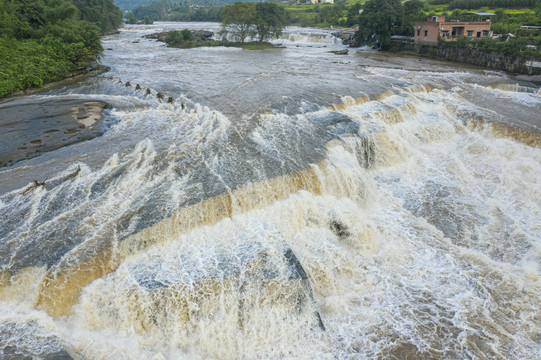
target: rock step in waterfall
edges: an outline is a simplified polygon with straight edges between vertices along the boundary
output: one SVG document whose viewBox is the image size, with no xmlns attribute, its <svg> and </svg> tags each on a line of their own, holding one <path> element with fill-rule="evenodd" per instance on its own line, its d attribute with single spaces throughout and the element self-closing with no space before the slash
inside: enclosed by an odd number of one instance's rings
<svg viewBox="0 0 541 360">
<path fill-rule="evenodd" d="M 13 239 L 0 250 L 1 258 L 9 262 L 2 264 L 2 288 L 9 288 L 19 274 L 28 273 L 27 269 L 45 269 L 45 273 L 37 279 L 37 306 L 55 316 L 70 314 L 73 305 L 77 302 L 81 289 L 94 280 L 114 271 L 126 257 L 143 251 L 151 245 L 169 241 L 190 230 L 206 225 L 212 225 L 223 219 L 237 214 L 266 206 L 301 190 L 306 190 L 315 194 L 334 193 L 334 186 L 329 187 L 323 174 L 336 172 L 326 159 L 314 167 L 277 177 L 260 183 L 249 183 L 227 193 L 213 197 L 169 213 L 160 214 L 155 212 L 157 200 L 141 205 L 139 212 L 144 213 L 147 206 L 153 216 L 145 223 L 147 228 L 136 227 L 137 232 L 115 241 L 115 224 L 104 226 L 99 230 L 104 232 L 94 239 L 88 239 L 77 233 L 77 227 L 64 228 L 60 234 L 57 230 L 39 232 L 39 237 L 30 239 L 26 233 L 17 233 L 18 221 L 25 218 L 37 195 L 26 190 L 21 201 L 27 204 L 20 207 L 20 216 L 8 216 L 1 236 Z M 388 141 L 387 136 L 381 132 L 381 124 L 393 125 L 404 121 L 404 115 L 412 114 L 416 110 L 407 99 L 389 92 L 379 95 L 344 99 L 344 103 L 336 105 L 330 110 L 307 114 L 306 119 L 316 129 L 320 129 L 321 137 L 328 143 L 338 141 L 355 153 L 360 164 L 368 168 L 377 164 L 382 155 L 381 143 Z M 76 168 L 77 176 L 64 176 L 65 180 L 60 183 L 54 179 L 48 180 L 39 190 L 40 201 L 62 204 L 61 196 L 72 196 L 70 187 L 78 187 L 86 172 Z M 122 177 L 128 176 L 125 169 L 119 167 L 99 182 L 100 188 L 112 186 Z M 403 102 L 397 107 L 385 104 L 384 100 L 396 96 Z M 43 243 L 43 254 L 37 259 L 30 249 Z M 359 115 L 365 120 L 372 118 L 374 122 L 364 121 L 363 127 L 359 128 Z M 68 216 L 67 221 L 78 222 L 75 212 Z M 348 107 L 356 107 L 355 113 L 348 113 Z M 140 215 L 127 213 L 126 216 L 140 217 Z M 48 199 L 47 194 L 55 194 L 55 198 Z M 67 236 L 71 238 L 69 242 L 63 240 Z M 259 196 L 265 192 L 265 199 Z M 60 186 L 66 189 L 58 191 Z M 122 221 L 129 222 L 129 217 Z"/>
</svg>

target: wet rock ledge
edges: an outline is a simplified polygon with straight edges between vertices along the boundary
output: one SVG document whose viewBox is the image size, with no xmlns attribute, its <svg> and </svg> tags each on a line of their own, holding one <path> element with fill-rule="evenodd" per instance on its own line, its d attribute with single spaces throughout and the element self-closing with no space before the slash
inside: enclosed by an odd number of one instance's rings
<svg viewBox="0 0 541 360">
<path fill-rule="evenodd" d="M 18 161 L 38 156 L 40 153 L 57 149 L 61 147 L 81 141 L 90 139 L 100 135 L 106 130 L 102 122 L 103 111 L 110 106 L 106 102 L 72 99 L 63 99 L 45 100 L 37 102 L 18 102 L 0 105 L 0 168 L 10 165 Z"/>
</svg>

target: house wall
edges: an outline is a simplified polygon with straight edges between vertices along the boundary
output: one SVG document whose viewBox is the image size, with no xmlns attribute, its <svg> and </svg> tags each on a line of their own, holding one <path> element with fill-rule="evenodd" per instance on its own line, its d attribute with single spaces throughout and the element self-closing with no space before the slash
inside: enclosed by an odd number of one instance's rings
<svg viewBox="0 0 541 360">
<path fill-rule="evenodd" d="M 437 22 L 418 22 L 415 24 L 414 37 L 414 42 L 422 44 L 437 44 L 439 31 L 439 26 Z"/>
<path fill-rule="evenodd" d="M 429 17 L 427 22 L 418 22 L 415 24 L 414 35 L 414 39 L 415 43 L 424 44 L 437 44 L 438 39 L 438 35 L 443 39 L 447 41 L 455 41 L 457 36 L 468 36 L 474 38 L 481 38 L 493 35 L 490 29 L 491 25 L 491 21 L 477 22 L 445 22 L 445 17 Z"/>
<path fill-rule="evenodd" d="M 453 29 L 457 29 L 456 30 L 455 38 L 457 36 L 466 36 L 474 38 L 479 38 L 486 37 L 491 35 L 491 22 L 487 21 L 488 22 L 448 22 L 439 24 L 440 28 L 440 36 L 446 40 L 453 41 Z M 446 30 L 451 37 L 447 39 L 443 34 Z"/>
</svg>

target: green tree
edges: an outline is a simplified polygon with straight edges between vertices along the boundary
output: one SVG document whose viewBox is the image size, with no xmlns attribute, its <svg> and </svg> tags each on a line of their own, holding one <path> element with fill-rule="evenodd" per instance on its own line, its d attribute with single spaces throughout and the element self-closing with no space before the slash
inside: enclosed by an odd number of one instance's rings
<svg viewBox="0 0 541 360">
<path fill-rule="evenodd" d="M 359 10 L 361 10 L 361 5 L 360 3 L 356 3 L 348 9 L 347 13 L 347 17 L 346 26 L 350 27 L 355 25 L 359 23 Z"/>
<path fill-rule="evenodd" d="M 322 21 L 323 23 L 332 24 L 338 24 L 339 22 L 340 17 L 342 16 L 342 12 L 343 6 L 340 4 L 330 5 L 330 4 L 322 7 L 319 13 Z"/>
<path fill-rule="evenodd" d="M 11 1 L 7 1 L 7 4 L 12 5 L 10 8 L 12 12 L 13 20 L 11 32 L 17 39 L 24 39 L 33 38 L 37 36 L 35 32 L 39 31 L 42 26 L 45 25 L 44 13 L 45 9 L 45 4 L 40 0 L 36 1 L 30 0 L 20 0 L 15 2 Z"/>
<path fill-rule="evenodd" d="M 85 68 L 92 62 L 98 59 L 103 50 L 101 45 L 98 24 L 80 20 L 80 11 L 71 0 L 0 0 L 0 97 L 24 88 L 42 85 L 46 82 L 59 79 L 74 71 Z M 104 0 L 94 4 L 98 13 L 106 12 L 110 9 L 105 4 L 112 4 L 112 0 Z"/>
<path fill-rule="evenodd" d="M 113 0 L 71 0 L 78 9 L 80 19 L 92 22 L 98 25 L 102 34 L 115 30 L 122 24 L 122 14 L 119 8 L 115 6 Z"/>
<path fill-rule="evenodd" d="M 131 24 L 137 24 L 137 19 L 132 11 L 131 11 L 127 13 L 127 18 L 126 23 Z"/>
<path fill-rule="evenodd" d="M 274 3 L 257 3 L 255 7 L 256 12 L 255 27 L 260 42 L 262 42 L 269 38 L 277 37 L 281 35 L 284 27 L 288 24 L 287 14 L 283 8 Z"/>
<path fill-rule="evenodd" d="M 256 33 L 256 29 L 255 25 L 257 16 L 255 3 L 248 3 L 236 2 L 234 5 L 225 5 L 222 14 L 222 28 L 224 32 L 232 34 L 242 42 L 244 42 L 247 37 L 252 36 Z"/>
<path fill-rule="evenodd" d="M 399 0 L 368 0 L 364 6 L 363 11 L 359 17 L 359 28 L 355 35 L 355 44 L 359 46 L 364 45 L 368 45 L 382 49 L 387 49 L 390 45 L 391 35 L 401 27 L 404 19 L 404 9 Z"/>
<path fill-rule="evenodd" d="M 420 21 L 426 21 L 426 17 L 425 13 L 421 11 L 424 7 L 424 3 L 420 0 L 411 0 L 404 3 L 404 16 L 400 32 L 403 35 L 413 35 L 414 30 L 415 22 Z"/>
<path fill-rule="evenodd" d="M 176 30 L 168 32 L 165 41 L 168 45 L 172 46 L 176 46 L 184 44 L 194 39 L 193 33 L 188 29 L 184 29 L 180 31 Z"/>
</svg>

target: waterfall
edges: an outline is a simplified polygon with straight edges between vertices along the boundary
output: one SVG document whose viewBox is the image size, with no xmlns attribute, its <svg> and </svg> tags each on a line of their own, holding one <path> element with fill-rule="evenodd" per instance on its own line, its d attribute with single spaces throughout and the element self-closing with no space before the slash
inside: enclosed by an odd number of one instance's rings
<svg viewBox="0 0 541 360">
<path fill-rule="evenodd" d="M 343 61 L 319 47 L 292 47 L 259 53 L 219 49 L 171 49 L 149 40 L 131 41 L 148 30 L 135 27 L 105 40 L 113 50 L 105 56 L 112 74 L 31 96 L 9 99 L 0 106 L 3 115 L 29 103 L 109 103 L 95 124 L 107 123 L 100 135 L 0 169 L 0 358 L 140 359 L 509 358 L 528 358 L 539 352 L 538 332 L 541 286 L 539 273 L 541 144 L 535 121 L 540 97 L 527 86 L 501 88 L 503 75 L 479 73 L 472 69 L 436 71 L 433 63 L 370 52 L 352 53 Z M 283 34 L 285 41 L 334 44 L 327 31 Z M 127 80 L 151 92 L 125 86 Z M 510 107 L 520 121 L 509 117 Z"/>
</svg>

